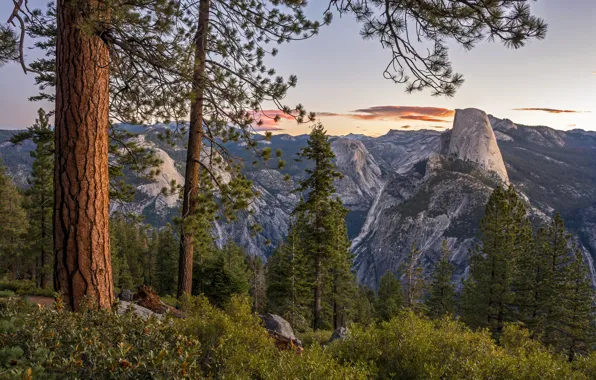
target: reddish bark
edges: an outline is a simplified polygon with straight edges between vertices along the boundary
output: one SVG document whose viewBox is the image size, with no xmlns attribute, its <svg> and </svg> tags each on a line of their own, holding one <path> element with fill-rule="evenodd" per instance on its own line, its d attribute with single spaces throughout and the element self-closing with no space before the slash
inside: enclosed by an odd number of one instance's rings
<svg viewBox="0 0 596 380">
<path fill-rule="evenodd" d="M 113 301 L 113 290 L 108 227 L 109 213 L 108 161 L 109 51 L 99 36 L 87 28 L 82 28 L 90 18 L 101 20 L 110 16 L 101 6 L 103 2 L 96 0 L 75 1 L 58 0 L 57 5 L 56 87 L 55 148 L 56 152 L 54 178 L 55 197 L 54 228 L 55 269 L 54 278 L 55 289 L 64 295 L 66 305 L 76 311 L 80 309 L 81 301 L 86 298 L 97 307 L 110 308 Z"/>
<path fill-rule="evenodd" d="M 200 0 L 199 23 L 195 41 L 195 63 L 193 77 L 193 91 L 194 99 L 191 105 L 189 136 L 185 174 L 184 195 L 182 213 L 183 220 L 191 217 L 196 213 L 198 201 L 197 197 L 203 132 L 204 78 L 206 63 L 206 48 L 208 32 L 210 0 Z M 178 298 L 186 294 L 191 294 L 192 288 L 192 275 L 194 243 L 192 232 L 183 222 L 181 232 L 178 284 Z"/>
</svg>

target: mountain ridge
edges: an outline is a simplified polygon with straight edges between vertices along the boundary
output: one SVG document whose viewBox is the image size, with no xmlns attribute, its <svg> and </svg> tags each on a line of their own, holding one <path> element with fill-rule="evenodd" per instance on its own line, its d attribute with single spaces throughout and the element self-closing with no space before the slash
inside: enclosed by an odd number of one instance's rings
<svg viewBox="0 0 596 380">
<path fill-rule="evenodd" d="M 422 261 L 425 271 L 429 272 L 434 264 L 439 243 L 445 238 L 453 252 L 452 259 L 457 267 L 456 280 L 467 275 L 467 250 L 474 244 L 477 226 L 487 198 L 498 179 L 486 170 L 486 165 L 460 157 L 441 156 L 441 139 L 452 131 L 422 130 L 392 130 L 383 136 L 371 137 L 359 135 L 330 137 L 338 166 L 345 176 L 337 185 L 337 194 L 350 210 L 347 218 L 348 228 L 356 258 L 355 267 L 360 281 L 374 287 L 385 270 L 398 271 L 412 243 L 418 243 L 425 252 Z M 596 132 L 579 130 L 563 131 L 541 126 L 533 127 L 486 115 L 508 179 L 528 201 L 536 218 L 547 218 L 560 211 L 574 236 L 583 249 L 594 273 L 593 259 L 596 255 L 596 169 Z M 253 202 L 253 213 L 243 212 L 233 224 L 216 223 L 214 231 L 220 243 L 231 237 L 251 254 L 268 257 L 284 238 L 287 231 L 289 216 L 299 197 L 291 191 L 303 174 L 307 164 L 287 159 L 287 166 L 281 172 L 258 165 L 245 167 L 245 173 L 263 196 Z M 146 221 L 157 226 L 162 225 L 177 213 L 177 206 L 170 207 L 161 194 L 142 192 L 147 187 L 140 187 L 132 208 L 145 215 Z M 8 132 L 0 130 L 0 154 L 9 168 L 9 172 L 21 185 L 25 183 L 32 159 L 27 155 L 33 144 L 15 147 L 2 143 Z M 144 141 L 155 146 L 171 158 L 170 165 L 183 174 L 184 150 L 163 144 L 155 135 L 162 125 L 144 129 Z M 272 148 L 281 148 L 285 157 L 293 158 L 306 141 L 307 135 L 294 136 L 280 133 L 271 139 Z M 251 163 L 249 153 L 237 144 L 233 152 Z M 253 223 L 260 224 L 264 229 L 253 238 L 248 226 Z M 282 181 L 285 174 L 290 174 L 290 182 Z"/>
</svg>

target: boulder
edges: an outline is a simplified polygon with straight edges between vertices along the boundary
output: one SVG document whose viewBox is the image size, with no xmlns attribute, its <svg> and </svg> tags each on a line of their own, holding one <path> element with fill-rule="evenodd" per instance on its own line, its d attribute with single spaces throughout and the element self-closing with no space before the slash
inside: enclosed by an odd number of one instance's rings
<svg viewBox="0 0 596 380">
<path fill-rule="evenodd" d="M 120 314 L 124 314 L 132 307 L 133 312 L 139 316 L 143 318 L 147 319 L 153 316 L 160 319 L 164 316 L 154 312 L 146 308 L 131 302 L 121 300 L 118 304 L 118 308 L 117 312 Z"/>
<path fill-rule="evenodd" d="M 125 289 L 126 290 L 122 290 L 118 295 L 118 299 L 122 301 L 131 302 L 133 301 L 133 294 L 131 290 Z"/>
<path fill-rule="evenodd" d="M 328 342 L 328 344 L 333 342 L 337 340 L 343 340 L 347 337 L 349 332 L 348 328 L 344 327 L 338 327 L 333 333 L 330 338 Z"/>
<path fill-rule="evenodd" d="M 265 328 L 268 332 L 271 335 L 275 338 L 280 342 L 286 342 L 291 345 L 295 345 L 301 347 L 302 343 L 297 339 L 289 322 L 280 316 L 275 314 L 267 313 L 268 314 L 260 315 L 260 317 L 263 322 Z"/>
</svg>

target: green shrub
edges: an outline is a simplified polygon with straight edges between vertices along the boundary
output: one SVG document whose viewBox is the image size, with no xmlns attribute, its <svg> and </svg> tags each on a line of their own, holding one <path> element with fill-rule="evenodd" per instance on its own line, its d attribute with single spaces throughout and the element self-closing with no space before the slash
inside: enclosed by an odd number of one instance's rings
<svg viewBox="0 0 596 380">
<path fill-rule="evenodd" d="M 434 321 L 418 316 L 411 312 L 404 312 L 392 320 L 370 328 L 364 329 L 354 325 L 347 340 L 335 342 L 328 348 L 335 357 L 344 363 L 367 365 L 376 378 L 419 379 L 580 379 L 589 378 L 581 371 L 574 371 L 570 364 L 560 357 L 549 352 L 538 342 L 531 340 L 527 331 L 516 325 L 507 326 L 501 338 L 501 346 L 497 345 L 487 331 L 473 332 L 461 323 L 447 318 L 442 320 Z"/>
<path fill-rule="evenodd" d="M 185 300 L 189 316 L 183 320 L 173 318 L 144 320 L 131 312 L 121 316 L 112 312 L 104 311 L 75 313 L 30 307 L 24 301 L 13 301 L 0 304 L 0 375 L 30 378 L 60 378 L 67 375 L 72 378 L 117 379 L 179 379 L 183 378 L 254 379 L 324 378 L 329 379 L 364 379 L 368 376 L 364 368 L 340 364 L 319 347 L 314 347 L 299 355 L 292 351 L 279 351 L 260 323 L 259 318 L 251 312 L 248 299 L 233 297 L 227 309 L 221 310 L 214 307 L 203 296 Z"/>
<path fill-rule="evenodd" d="M 342 366 L 319 347 L 313 347 L 306 350 L 299 356 L 293 351 L 279 351 L 274 345 L 272 340 L 262 326 L 259 318 L 251 312 L 249 298 L 242 296 L 233 296 L 229 305 L 223 310 L 213 307 L 204 296 L 185 300 L 184 309 L 190 310 L 187 318 L 176 322 L 182 334 L 196 337 L 202 344 L 204 350 L 201 362 L 205 363 L 205 376 L 216 378 L 253 379 L 299 379 L 303 378 L 322 379 L 364 379 L 369 377 L 363 366 Z"/>
<path fill-rule="evenodd" d="M 13 291 L 9 290 L 1 290 L 0 293 L 0 298 L 5 298 L 14 296 L 16 294 Z"/>
<path fill-rule="evenodd" d="M 64 311 L 56 312 L 46 308 L 31 308 L 21 301 L 6 304 L 1 307 L 0 316 L 0 373 L 33 378 L 60 378 L 67 375 L 72 378 L 118 379 L 127 378 L 198 378 L 201 372 L 197 362 L 201 349 L 200 343 L 194 338 L 179 335 L 171 322 L 162 323 L 153 319 L 145 321 L 131 312 L 121 315 L 106 311 L 74 313 Z"/>
<path fill-rule="evenodd" d="M 302 342 L 304 347 L 308 347 L 314 345 L 322 346 L 328 342 L 332 335 L 333 331 L 325 330 L 319 330 L 317 331 L 309 331 L 297 334 L 297 336 Z"/>
<path fill-rule="evenodd" d="M 28 280 L 3 280 L 1 281 L 0 282 L 0 290 L 8 290 L 12 291 L 16 293 L 24 289 L 34 289 L 36 284 L 32 281 Z"/>
</svg>

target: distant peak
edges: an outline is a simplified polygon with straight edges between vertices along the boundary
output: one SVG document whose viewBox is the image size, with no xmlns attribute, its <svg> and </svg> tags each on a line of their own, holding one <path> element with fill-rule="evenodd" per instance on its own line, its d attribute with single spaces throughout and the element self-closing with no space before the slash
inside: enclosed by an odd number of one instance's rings
<svg viewBox="0 0 596 380">
<path fill-rule="evenodd" d="M 456 110 L 453 126 L 452 130 L 444 133 L 441 139 L 441 154 L 451 156 L 455 156 L 465 161 L 469 161 L 476 162 L 487 170 L 495 172 L 505 183 L 509 182 L 508 176 L 501 153 L 497 144 L 497 140 L 488 117 L 484 111 L 473 108 Z"/>
</svg>

